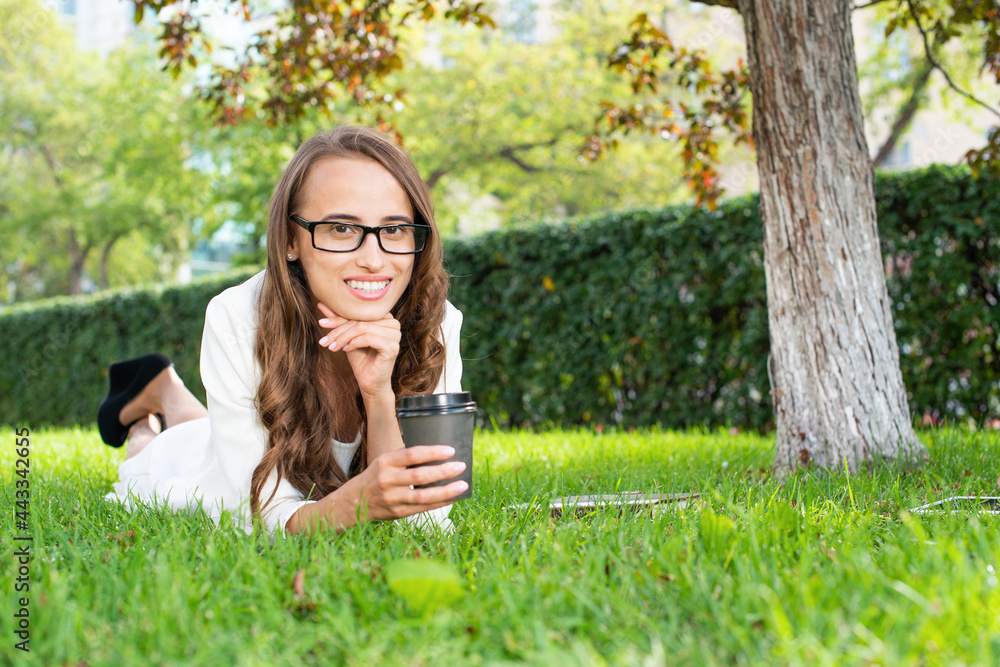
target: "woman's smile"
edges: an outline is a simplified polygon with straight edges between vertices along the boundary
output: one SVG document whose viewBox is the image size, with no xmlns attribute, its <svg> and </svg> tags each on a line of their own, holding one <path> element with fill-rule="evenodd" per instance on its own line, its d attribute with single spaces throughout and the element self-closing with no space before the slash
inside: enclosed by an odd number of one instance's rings
<svg viewBox="0 0 1000 667">
<path fill-rule="evenodd" d="M 350 278 L 344 281 L 349 291 L 357 298 L 369 301 L 375 301 L 381 299 L 389 292 L 388 288 L 392 281 L 391 278 L 381 275 L 376 275 L 372 276 L 359 276 Z"/>
</svg>

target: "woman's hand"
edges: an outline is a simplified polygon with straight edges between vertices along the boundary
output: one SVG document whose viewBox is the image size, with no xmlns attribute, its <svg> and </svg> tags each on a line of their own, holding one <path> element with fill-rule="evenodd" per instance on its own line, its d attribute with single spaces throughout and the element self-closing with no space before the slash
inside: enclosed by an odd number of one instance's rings
<svg viewBox="0 0 1000 667">
<path fill-rule="evenodd" d="M 455 477 L 464 470 L 465 463 L 456 462 L 410 469 L 408 466 L 449 459 L 454 453 L 454 448 L 447 446 L 420 446 L 405 449 L 393 450 L 380 455 L 360 474 L 352 478 L 337 490 L 316 502 L 302 505 L 287 522 L 286 529 L 291 533 L 319 531 L 330 528 L 338 531 L 368 520 L 392 520 L 436 509 L 451 504 L 454 497 L 468 489 L 465 481 L 457 481 L 445 486 L 420 489 L 414 487 Z"/>
<path fill-rule="evenodd" d="M 361 474 L 351 480 L 360 484 L 359 503 L 362 518 L 381 520 L 396 519 L 431 510 L 451 504 L 453 498 L 466 490 L 468 485 L 463 481 L 457 481 L 442 487 L 419 489 L 414 487 L 453 478 L 466 469 L 464 462 L 451 462 L 438 465 L 415 468 L 407 467 L 419 464 L 445 460 L 454 455 L 455 450 L 448 446 L 419 446 L 386 452 L 377 457 Z"/>
<path fill-rule="evenodd" d="M 320 326 L 331 329 L 318 343 L 332 351 L 345 351 L 363 397 L 373 397 L 392 392 L 391 381 L 401 337 L 400 323 L 390 315 L 380 320 L 367 322 L 349 320 L 336 314 L 322 303 L 318 303 L 319 308 L 325 317 L 319 320 Z"/>
</svg>

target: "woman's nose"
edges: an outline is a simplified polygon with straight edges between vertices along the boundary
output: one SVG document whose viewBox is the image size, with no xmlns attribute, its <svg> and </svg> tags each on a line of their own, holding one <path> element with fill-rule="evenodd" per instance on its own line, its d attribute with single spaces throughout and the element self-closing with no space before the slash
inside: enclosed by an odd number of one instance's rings
<svg viewBox="0 0 1000 667">
<path fill-rule="evenodd" d="M 357 262 L 359 266 L 375 271 L 383 266 L 385 261 L 384 253 L 378 243 L 378 239 L 376 234 L 368 234 L 357 251 Z"/>
</svg>

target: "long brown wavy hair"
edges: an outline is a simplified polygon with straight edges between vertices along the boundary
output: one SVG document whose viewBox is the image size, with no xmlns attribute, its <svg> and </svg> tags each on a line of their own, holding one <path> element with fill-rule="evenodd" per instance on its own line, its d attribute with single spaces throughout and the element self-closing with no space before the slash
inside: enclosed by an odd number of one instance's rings
<svg viewBox="0 0 1000 667">
<path fill-rule="evenodd" d="M 267 231 L 267 263 L 257 306 L 258 326 L 254 354 L 262 372 L 254 403 L 268 436 L 267 451 L 253 473 L 251 483 L 251 508 L 256 515 L 275 495 L 261 503 L 261 491 L 273 471 L 311 499 L 319 499 L 332 492 L 367 466 L 366 415 L 355 379 L 337 372 L 329 355 L 315 342 L 325 333 L 316 322 L 322 315 L 316 306 L 300 263 L 286 260 L 290 240 L 296 232 L 290 219 L 302 207 L 302 189 L 313 166 L 320 161 L 336 158 L 372 159 L 392 174 L 409 197 L 417 223 L 430 225 L 431 233 L 424 250 L 416 255 L 410 282 L 391 313 L 400 322 L 402 335 L 391 384 L 397 397 L 432 392 L 443 372 L 445 353 L 438 335 L 444 316 L 448 282 L 443 266 L 443 249 L 433 213 L 429 189 L 407 153 L 387 135 L 368 127 L 342 126 L 304 141 L 288 164 L 271 198 Z M 362 441 L 348 471 L 342 470 L 334 456 L 331 439 L 352 442 L 360 432 Z"/>
</svg>

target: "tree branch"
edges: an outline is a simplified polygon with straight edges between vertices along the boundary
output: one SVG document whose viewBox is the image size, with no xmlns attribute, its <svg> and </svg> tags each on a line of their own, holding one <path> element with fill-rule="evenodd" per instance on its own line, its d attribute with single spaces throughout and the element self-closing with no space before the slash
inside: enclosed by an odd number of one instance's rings
<svg viewBox="0 0 1000 667">
<path fill-rule="evenodd" d="M 730 8 L 738 11 L 737 0 L 692 0 L 692 1 L 707 5 L 716 6 L 720 6 Z"/>
<path fill-rule="evenodd" d="M 851 11 L 864 9 L 883 3 L 889 0 L 872 0 L 864 4 L 856 5 L 852 5 Z"/>
<path fill-rule="evenodd" d="M 889 136 L 880 148 L 873 162 L 873 167 L 881 167 L 890 155 L 899 139 L 908 127 L 920 104 L 920 95 L 926 87 L 935 68 L 929 61 L 925 60 L 922 68 L 919 72 L 913 85 L 913 89 L 909 98 L 900 110 L 893 125 Z"/>
<path fill-rule="evenodd" d="M 63 185 L 63 181 L 59 173 L 57 164 L 53 155 L 50 150 L 45 144 L 41 144 L 40 149 L 53 176 L 55 183 L 58 188 L 62 189 Z"/>
<path fill-rule="evenodd" d="M 506 147 L 497 153 L 497 156 L 506 158 L 512 162 L 522 170 L 528 173 L 534 173 L 542 170 L 541 169 L 528 164 L 515 155 L 513 147 Z"/>
<path fill-rule="evenodd" d="M 100 285 L 102 289 L 109 289 L 109 284 L 107 270 L 108 261 L 113 246 L 124 234 L 124 232 L 119 232 L 112 236 L 104 245 L 100 262 L 100 267 L 99 271 L 100 277 Z"/>
<path fill-rule="evenodd" d="M 995 115 L 1000 117 L 1000 112 L 996 109 L 967 92 L 963 90 L 954 83 L 948 73 L 936 58 L 933 53 L 928 34 L 921 22 L 913 6 L 912 0 L 906 0 L 911 15 L 914 20 L 916 26 L 922 36 L 925 54 L 929 62 L 934 68 L 941 72 L 949 86 L 954 91 L 978 105 L 988 110 Z"/>
<path fill-rule="evenodd" d="M 82 282 L 83 270 L 85 262 L 93 245 L 92 239 L 81 249 L 75 229 L 70 228 L 68 236 L 69 247 L 71 258 L 71 263 L 69 279 L 69 295 L 77 295 L 82 293 Z"/>
<path fill-rule="evenodd" d="M 542 171 L 542 169 L 529 164 L 525 162 L 514 154 L 516 151 L 527 150 L 534 148 L 554 145 L 558 139 L 554 138 L 544 142 L 521 144 L 513 146 L 509 146 L 497 152 L 496 156 L 508 159 L 516 165 L 523 171 L 530 173 Z"/>
<path fill-rule="evenodd" d="M 426 180 L 429 189 L 433 189 L 437 182 L 444 176 L 448 174 L 449 170 L 444 168 L 438 168 L 431 173 Z"/>
<path fill-rule="evenodd" d="M 528 150 L 539 147 L 550 146 L 554 145 L 558 139 L 553 138 L 543 142 L 539 142 L 520 144 L 509 147 L 509 150 L 517 151 Z M 564 128 L 566 129 L 559 130 L 557 134 L 561 135 L 571 128 Z"/>
</svg>

